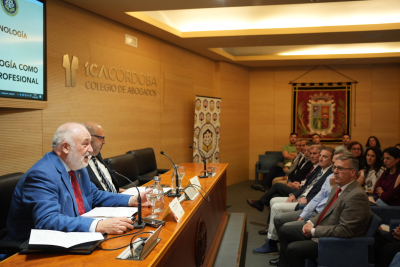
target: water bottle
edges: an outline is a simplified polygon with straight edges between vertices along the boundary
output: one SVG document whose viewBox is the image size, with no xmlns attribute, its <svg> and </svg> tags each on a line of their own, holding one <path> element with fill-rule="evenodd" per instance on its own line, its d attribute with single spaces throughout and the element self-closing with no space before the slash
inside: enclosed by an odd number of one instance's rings
<svg viewBox="0 0 400 267">
<path fill-rule="evenodd" d="M 154 212 L 157 213 L 164 211 L 164 193 L 163 189 L 161 185 L 161 177 L 159 176 L 155 176 L 154 179 L 154 187 L 157 188 L 158 192 L 157 200 L 154 207 Z"/>
</svg>

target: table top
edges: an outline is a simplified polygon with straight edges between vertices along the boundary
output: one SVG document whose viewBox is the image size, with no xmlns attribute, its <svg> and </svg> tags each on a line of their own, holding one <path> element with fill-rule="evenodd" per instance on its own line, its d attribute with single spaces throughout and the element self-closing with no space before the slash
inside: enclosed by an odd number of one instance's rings
<svg viewBox="0 0 400 267">
<path fill-rule="evenodd" d="M 116 260 L 116 258 L 124 249 L 112 251 L 96 250 L 90 255 L 73 255 L 51 254 L 34 254 L 22 255 L 16 254 L 0 263 L 3 266 L 44 266 L 48 265 L 65 266 L 77 265 L 88 266 L 109 266 L 116 263 L 120 266 L 156 266 L 158 262 L 172 245 L 174 241 L 189 221 L 191 217 L 204 201 L 200 194 L 192 201 L 184 201 L 182 204 L 185 213 L 177 224 L 172 214 L 168 214 L 164 219 L 167 223 L 161 230 L 159 237 L 160 241 L 143 261 Z M 207 164 L 207 167 L 215 167 L 216 176 L 199 180 L 202 188 L 207 192 L 211 191 L 221 176 L 226 170 L 228 164 L 224 163 Z M 203 163 L 184 163 L 179 166 L 186 166 L 186 173 L 181 184 L 185 187 L 190 179 L 200 174 L 204 167 Z M 128 235 L 105 242 L 100 247 L 107 249 L 120 247 L 129 244 L 132 235 Z M 170 185 L 171 181 L 172 169 L 161 176 L 161 183 Z M 144 207 L 142 211 L 143 218 L 151 214 L 151 208 Z M 173 199 L 165 197 L 164 211 Z M 145 227 L 142 232 L 155 230 L 155 228 Z M 156 219 L 160 219 L 165 215 L 162 211 Z M 150 234 L 144 234 L 140 237 L 146 237 Z M 138 230 L 127 231 L 127 234 Z M 110 238 L 116 235 L 109 235 Z M 147 184 L 152 184 L 152 181 Z"/>
</svg>

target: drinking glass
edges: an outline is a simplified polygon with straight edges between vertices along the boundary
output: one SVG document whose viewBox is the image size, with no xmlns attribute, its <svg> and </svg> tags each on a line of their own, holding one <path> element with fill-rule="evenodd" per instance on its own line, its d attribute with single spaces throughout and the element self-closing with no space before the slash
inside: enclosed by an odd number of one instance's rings
<svg viewBox="0 0 400 267">
<path fill-rule="evenodd" d="M 155 210 L 154 208 L 159 194 L 159 190 L 158 189 L 153 186 L 155 185 L 148 185 L 150 186 L 146 186 L 145 190 L 145 194 L 148 201 L 151 203 L 152 207 L 152 214 L 146 217 L 151 218 L 156 218 L 159 216 L 155 214 Z"/>
<path fill-rule="evenodd" d="M 183 189 L 182 182 L 183 177 L 185 176 L 186 170 L 185 166 L 179 166 L 179 189 Z"/>
</svg>

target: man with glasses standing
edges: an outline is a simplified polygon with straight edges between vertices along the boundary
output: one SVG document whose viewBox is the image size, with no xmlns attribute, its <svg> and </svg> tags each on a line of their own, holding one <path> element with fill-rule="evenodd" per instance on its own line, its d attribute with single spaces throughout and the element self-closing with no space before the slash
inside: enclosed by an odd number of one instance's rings
<svg viewBox="0 0 400 267">
<path fill-rule="evenodd" d="M 323 237 L 340 237 L 347 238 L 364 236 L 367 230 L 371 215 L 371 211 L 368 199 L 364 191 L 357 181 L 358 168 L 358 161 L 352 156 L 341 155 L 337 158 L 332 168 L 334 172 L 334 180 L 337 185 L 333 187 L 325 207 L 321 213 L 306 222 L 304 226 L 286 224 L 281 227 L 279 231 L 279 241 L 281 245 L 280 250 L 279 266 L 289 266 L 293 267 L 300 266 L 304 266 L 305 258 L 318 258 L 318 238 Z"/>
<path fill-rule="evenodd" d="M 88 166 L 86 167 L 91 181 L 95 184 L 98 189 L 101 190 L 116 193 L 120 193 L 126 190 L 119 187 L 115 178 L 112 174 L 109 168 L 103 159 L 100 153 L 104 144 L 106 144 L 104 132 L 103 128 L 98 124 L 94 122 L 86 122 L 82 124 L 89 132 L 91 136 L 91 144 L 93 151 L 90 157 Z"/>
</svg>

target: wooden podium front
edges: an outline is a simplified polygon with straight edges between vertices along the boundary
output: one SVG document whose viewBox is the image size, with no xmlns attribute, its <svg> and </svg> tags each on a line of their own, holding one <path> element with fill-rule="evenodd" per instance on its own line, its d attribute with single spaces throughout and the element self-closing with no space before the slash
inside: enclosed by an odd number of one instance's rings
<svg viewBox="0 0 400 267">
<path fill-rule="evenodd" d="M 170 213 L 165 217 L 166 225 L 162 228 L 159 236 L 161 240 L 147 257 L 142 261 L 119 260 L 115 259 L 124 249 L 112 251 L 96 250 L 90 255 L 33 254 L 23 255 L 16 254 L 0 263 L 3 266 L 98 266 L 161 266 L 187 267 L 206 266 L 212 266 L 227 222 L 226 205 L 226 169 L 229 164 L 210 164 L 206 166 L 215 166 L 216 176 L 199 180 L 202 187 L 208 194 L 210 198 L 210 202 L 205 201 L 200 194 L 192 201 L 185 201 L 181 204 L 185 212 L 178 224 Z M 186 173 L 181 185 L 186 186 L 189 180 L 200 173 L 203 169 L 203 164 L 187 163 L 183 164 L 186 168 Z M 125 236 L 103 243 L 101 247 L 107 249 L 128 245 L 132 236 Z M 171 184 L 172 170 L 161 176 L 161 184 Z M 143 216 L 151 215 L 151 208 L 143 208 Z M 165 197 L 165 208 L 173 199 Z M 144 231 L 151 231 L 155 228 L 145 227 Z"/>
</svg>

